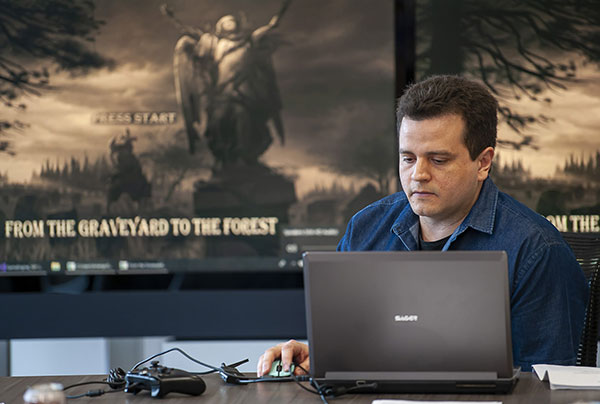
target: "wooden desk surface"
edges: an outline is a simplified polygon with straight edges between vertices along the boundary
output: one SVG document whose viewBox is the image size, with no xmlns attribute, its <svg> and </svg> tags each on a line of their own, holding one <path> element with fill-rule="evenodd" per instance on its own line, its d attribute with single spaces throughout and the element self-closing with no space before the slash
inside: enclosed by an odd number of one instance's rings
<svg viewBox="0 0 600 404">
<path fill-rule="evenodd" d="M 294 383 L 263 383 L 243 386 L 225 385 L 217 375 L 203 376 L 208 388 L 201 396 L 194 397 L 171 393 L 159 401 L 150 397 L 149 392 L 142 392 L 136 396 L 122 392 L 107 394 L 97 397 L 68 400 L 69 403 L 93 403 L 97 404 L 108 403 L 157 403 L 180 404 L 197 402 L 214 403 L 321 403 L 319 397 L 303 390 Z M 450 395 L 430 394 L 380 395 L 356 394 L 328 400 L 331 403 L 351 403 L 356 404 L 371 403 L 375 398 L 441 401 L 445 400 L 464 401 L 500 401 L 506 404 L 544 403 L 559 404 L 566 404 L 578 401 L 600 401 L 600 391 L 570 390 L 550 390 L 547 382 L 540 382 L 532 373 L 523 373 L 513 392 L 507 395 Z M 85 381 L 101 380 L 103 376 L 86 375 L 86 376 L 16 377 L 0 377 L 0 403 L 12 404 L 23 403 L 22 397 L 28 386 L 39 383 L 57 382 L 67 385 Z M 78 394 L 96 388 L 102 388 L 102 384 L 75 388 L 68 391 L 71 395 Z"/>
</svg>

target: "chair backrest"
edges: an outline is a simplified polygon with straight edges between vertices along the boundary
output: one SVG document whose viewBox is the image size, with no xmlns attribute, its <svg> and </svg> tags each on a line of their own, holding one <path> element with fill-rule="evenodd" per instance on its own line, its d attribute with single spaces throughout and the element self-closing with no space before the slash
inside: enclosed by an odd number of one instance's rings
<svg viewBox="0 0 600 404">
<path fill-rule="evenodd" d="M 590 285 L 590 296 L 586 312 L 585 321 L 577 356 L 577 365 L 582 366 L 597 366 L 597 345 L 599 332 L 598 327 L 600 311 L 600 233 L 562 233 L 563 237 L 571 247 Z"/>
</svg>

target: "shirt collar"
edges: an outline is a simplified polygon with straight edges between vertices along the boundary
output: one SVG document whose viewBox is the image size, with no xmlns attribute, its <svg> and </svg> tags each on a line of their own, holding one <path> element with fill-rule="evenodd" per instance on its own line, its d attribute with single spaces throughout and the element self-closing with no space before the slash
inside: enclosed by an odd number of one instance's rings
<svg viewBox="0 0 600 404">
<path fill-rule="evenodd" d="M 397 235 L 408 250 L 417 250 L 418 248 L 419 220 L 417 215 L 412 210 L 408 201 L 406 205 L 400 213 L 392 226 L 391 231 Z"/>
<path fill-rule="evenodd" d="M 493 233 L 496 212 L 498 200 L 499 190 L 490 178 L 488 177 L 483 184 L 478 198 L 468 215 L 459 226 L 455 232 L 457 235 L 464 231 L 468 227 L 489 234 Z"/>
<path fill-rule="evenodd" d="M 483 183 L 478 198 L 467 216 L 450 237 L 444 249 L 469 227 L 488 234 L 492 234 L 493 230 L 499 191 L 489 176 Z M 399 237 L 408 250 L 416 250 L 418 247 L 419 222 L 418 217 L 412 210 L 408 202 L 392 226 L 391 231 Z"/>
</svg>

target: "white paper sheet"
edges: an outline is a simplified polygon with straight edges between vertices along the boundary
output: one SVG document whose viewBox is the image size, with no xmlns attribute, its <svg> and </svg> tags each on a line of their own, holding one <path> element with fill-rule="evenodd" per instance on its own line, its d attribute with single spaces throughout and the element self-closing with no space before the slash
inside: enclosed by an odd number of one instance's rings
<svg viewBox="0 0 600 404">
<path fill-rule="evenodd" d="M 537 364 L 532 366 L 539 379 L 548 381 L 552 390 L 563 389 L 600 389 L 600 368 L 591 367 L 569 366 L 551 365 L 541 364 Z"/>
</svg>

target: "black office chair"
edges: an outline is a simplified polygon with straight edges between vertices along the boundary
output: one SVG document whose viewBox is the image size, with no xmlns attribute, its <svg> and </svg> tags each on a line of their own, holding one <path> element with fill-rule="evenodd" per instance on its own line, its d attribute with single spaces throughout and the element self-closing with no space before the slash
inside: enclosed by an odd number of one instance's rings
<svg viewBox="0 0 600 404">
<path fill-rule="evenodd" d="M 600 233 L 565 233 L 561 235 L 570 245 L 590 285 L 590 296 L 586 312 L 585 321 L 577 356 L 577 365 L 596 367 L 598 334 L 598 324 L 600 312 Z"/>
</svg>

